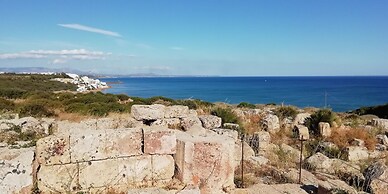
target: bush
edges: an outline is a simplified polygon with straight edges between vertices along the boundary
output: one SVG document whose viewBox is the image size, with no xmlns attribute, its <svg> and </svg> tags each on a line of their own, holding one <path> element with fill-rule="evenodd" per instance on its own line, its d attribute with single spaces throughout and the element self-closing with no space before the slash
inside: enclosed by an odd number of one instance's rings
<svg viewBox="0 0 388 194">
<path fill-rule="evenodd" d="M 55 115 L 53 111 L 49 110 L 44 104 L 34 102 L 30 102 L 21 106 L 19 109 L 19 114 L 22 116 L 42 117 L 50 117 Z"/>
<path fill-rule="evenodd" d="M 227 123 L 233 123 L 237 124 L 239 123 L 239 119 L 236 114 L 234 114 L 230 108 L 223 108 L 217 107 L 211 111 L 211 114 L 220 117 L 222 120 L 222 124 Z"/>
<path fill-rule="evenodd" d="M 188 106 L 189 108 L 190 109 L 209 108 L 213 106 L 214 106 L 214 104 L 209 102 L 204 101 L 197 99 L 189 99 L 185 100 L 177 100 L 176 103 L 178 105 Z"/>
<path fill-rule="evenodd" d="M 321 109 L 311 115 L 311 117 L 307 118 L 305 124 L 306 122 L 306 125 L 312 133 L 312 134 L 317 135 L 319 134 L 319 129 L 318 127 L 320 122 L 327 122 L 331 124 L 329 125 L 333 125 L 333 123 L 337 118 L 336 114 L 330 110 L 328 109 Z"/>
<path fill-rule="evenodd" d="M 236 106 L 239 108 L 249 108 L 253 109 L 257 107 L 253 104 L 246 102 L 242 102 Z"/>
<path fill-rule="evenodd" d="M 0 88 L 0 97 L 8 98 L 9 99 L 14 99 L 21 98 L 28 92 L 26 91 L 21 89 L 9 88 Z"/>
<path fill-rule="evenodd" d="M 7 100 L 3 98 L 0 98 L 0 112 L 4 112 L 13 111 L 15 108 L 15 104 L 11 101 Z"/>
<path fill-rule="evenodd" d="M 295 107 L 289 106 L 281 106 L 283 107 L 279 107 L 274 110 L 276 116 L 277 115 L 282 121 L 285 118 L 289 118 L 289 117 L 293 119 L 295 118 L 298 113 L 297 109 Z"/>
</svg>

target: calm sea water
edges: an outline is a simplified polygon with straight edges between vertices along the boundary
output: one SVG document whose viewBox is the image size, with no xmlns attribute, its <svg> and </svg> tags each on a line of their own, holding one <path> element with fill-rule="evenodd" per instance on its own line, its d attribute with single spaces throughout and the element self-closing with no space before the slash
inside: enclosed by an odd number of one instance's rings
<svg viewBox="0 0 388 194">
<path fill-rule="evenodd" d="M 223 102 L 237 104 L 244 101 L 256 104 L 264 104 L 271 103 L 293 105 L 300 107 L 314 106 L 315 107 L 324 107 L 326 101 L 326 105 L 336 111 L 346 111 L 355 109 L 364 106 L 378 105 L 388 103 L 388 76 L 380 76 L 376 77 L 174 77 L 152 78 L 109 78 L 101 80 L 108 82 L 123 82 L 120 84 L 113 84 L 111 89 L 105 90 L 106 93 L 120 94 L 121 93 L 131 96 L 147 97 L 158 96 L 163 96 L 175 99 L 182 99 L 195 98 L 213 102 Z"/>
</svg>

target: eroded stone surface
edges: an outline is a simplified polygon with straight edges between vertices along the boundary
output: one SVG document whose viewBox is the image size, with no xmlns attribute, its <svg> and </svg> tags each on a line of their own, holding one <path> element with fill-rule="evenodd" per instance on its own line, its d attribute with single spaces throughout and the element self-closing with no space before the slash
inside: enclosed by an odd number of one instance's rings
<svg viewBox="0 0 388 194">
<path fill-rule="evenodd" d="M 152 120 L 163 119 L 165 116 L 165 111 L 166 107 L 163 105 L 157 104 L 153 104 L 155 105 L 133 105 L 131 109 L 131 113 L 133 117 L 137 120 Z"/>
<path fill-rule="evenodd" d="M 175 154 L 176 150 L 176 136 L 174 130 L 168 129 L 169 128 L 157 127 L 151 127 L 147 128 L 143 128 L 144 138 L 144 153 L 147 154 Z"/>
<path fill-rule="evenodd" d="M 67 134 L 61 134 L 57 135 L 54 135 L 43 138 L 37 141 L 36 150 L 36 158 L 39 164 L 46 165 L 66 164 L 70 163 L 70 136 Z"/>
<path fill-rule="evenodd" d="M 170 106 L 166 107 L 165 112 L 165 118 L 182 118 L 189 117 L 187 116 L 191 114 L 190 113 L 189 108 L 186 106 L 177 105 L 173 106 Z"/>
<path fill-rule="evenodd" d="M 331 131 L 330 124 L 326 122 L 320 122 L 318 126 L 319 127 L 320 135 L 323 137 L 330 137 L 331 135 Z"/>
<path fill-rule="evenodd" d="M 201 120 L 202 124 L 203 127 L 207 129 L 212 129 L 221 127 L 222 121 L 223 120 L 219 117 L 212 115 L 200 115 L 199 118 Z"/>
</svg>

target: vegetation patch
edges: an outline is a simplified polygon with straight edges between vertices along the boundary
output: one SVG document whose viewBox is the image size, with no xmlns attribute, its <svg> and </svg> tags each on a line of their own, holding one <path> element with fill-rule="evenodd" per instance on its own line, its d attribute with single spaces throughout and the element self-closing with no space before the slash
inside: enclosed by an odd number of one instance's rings
<svg viewBox="0 0 388 194">
<path fill-rule="evenodd" d="M 255 109 L 256 107 L 256 105 L 246 102 L 242 102 L 238 104 L 237 107 L 240 108 L 246 108 Z"/>
<path fill-rule="evenodd" d="M 325 122 L 330 123 L 331 126 L 333 126 L 334 121 L 338 120 L 337 119 L 337 115 L 329 109 L 320 109 L 311 115 L 311 117 L 307 118 L 305 122 L 310 131 L 315 135 L 319 135 L 319 123 L 321 122 Z"/>
<path fill-rule="evenodd" d="M 276 108 L 274 111 L 275 115 L 277 115 L 281 121 L 282 120 L 285 118 L 289 118 L 294 119 L 298 113 L 297 109 L 295 107 L 291 106 L 283 106 Z"/>
</svg>

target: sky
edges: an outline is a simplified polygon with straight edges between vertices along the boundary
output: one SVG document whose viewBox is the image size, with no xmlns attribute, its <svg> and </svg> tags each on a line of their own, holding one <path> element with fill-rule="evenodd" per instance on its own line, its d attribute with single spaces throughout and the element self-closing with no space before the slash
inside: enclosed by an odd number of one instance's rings
<svg viewBox="0 0 388 194">
<path fill-rule="evenodd" d="M 136 0 L 11 0 L 0 0 L 0 67 L 38 67 L 75 69 L 98 74 L 123 74 L 152 73 L 164 75 L 209 75 L 232 76 L 317 76 L 344 75 L 388 75 L 388 0 L 266 0 Z"/>
</svg>

